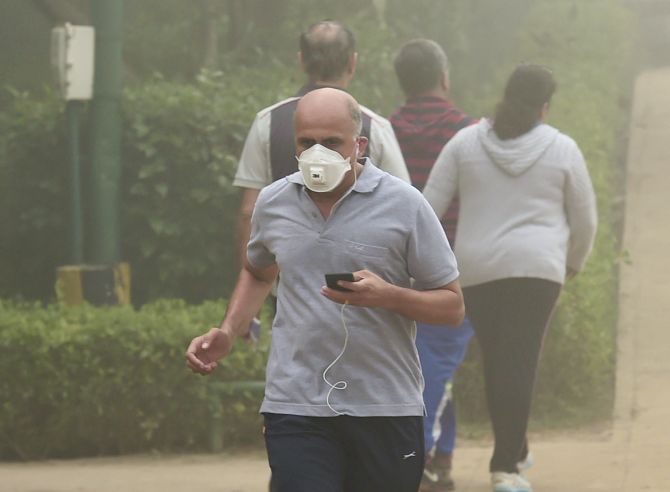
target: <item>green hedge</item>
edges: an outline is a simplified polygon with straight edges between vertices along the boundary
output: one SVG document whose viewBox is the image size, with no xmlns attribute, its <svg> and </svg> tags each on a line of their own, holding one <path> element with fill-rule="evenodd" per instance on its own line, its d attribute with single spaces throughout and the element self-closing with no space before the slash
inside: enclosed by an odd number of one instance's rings
<svg viewBox="0 0 670 492">
<path fill-rule="evenodd" d="M 99 308 L 63 308 L 53 304 L 45 308 L 32 304 L 0 303 L 0 454 L 0 458 L 20 459 L 126 453 L 155 449 L 165 451 L 204 450 L 210 445 L 210 420 L 217 415 L 223 419 L 224 441 L 230 444 L 246 442 L 260 437 L 260 421 L 257 413 L 260 394 L 232 394 L 220 405 L 207 385 L 216 381 L 264 379 L 264 365 L 267 355 L 267 337 L 262 338 L 258 350 L 252 350 L 247 343 L 240 340 L 229 358 L 224 360 L 213 376 L 205 378 L 193 374 L 186 369 L 183 354 L 190 341 L 220 319 L 225 309 L 225 303 L 211 301 L 198 306 L 188 306 L 182 301 L 159 301 L 136 311 L 129 307 Z"/>
</svg>

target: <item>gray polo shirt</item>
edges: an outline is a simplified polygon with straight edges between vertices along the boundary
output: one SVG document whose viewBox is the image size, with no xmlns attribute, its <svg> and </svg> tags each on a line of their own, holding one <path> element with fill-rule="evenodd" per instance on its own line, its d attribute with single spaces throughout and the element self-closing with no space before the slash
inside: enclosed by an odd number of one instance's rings
<svg viewBox="0 0 670 492">
<path fill-rule="evenodd" d="M 319 291 L 325 283 L 324 274 L 356 271 L 366 269 L 395 285 L 410 288 L 410 278 L 414 279 L 413 288 L 422 290 L 442 287 L 458 278 L 456 262 L 443 230 L 433 210 L 415 188 L 377 168 L 368 160 L 354 187 L 337 202 L 326 221 L 307 193 L 300 172 L 295 173 L 264 188 L 259 195 L 252 218 L 252 230 L 247 252 L 249 262 L 256 267 L 267 267 L 276 262 L 280 270 L 276 316 L 272 332 L 272 345 L 266 372 L 266 390 L 261 412 L 314 416 L 334 416 L 325 401 L 330 388 L 322 378 L 323 372 L 341 351 L 345 336 L 341 318 L 341 306 L 322 296 Z M 344 319 L 349 331 L 348 345 L 343 357 L 326 373 L 329 382 L 347 381 L 347 389 L 332 391 L 330 405 L 339 412 L 354 416 L 423 416 L 422 388 L 423 381 L 415 344 L 415 322 L 386 309 L 345 306 Z"/>
</svg>

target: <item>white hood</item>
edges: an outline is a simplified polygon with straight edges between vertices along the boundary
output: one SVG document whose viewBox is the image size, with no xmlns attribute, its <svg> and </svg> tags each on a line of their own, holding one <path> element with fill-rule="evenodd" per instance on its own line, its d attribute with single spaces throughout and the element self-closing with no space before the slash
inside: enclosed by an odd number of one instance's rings
<svg viewBox="0 0 670 492">
<path fill-rule="evenodd" d="M 546 124 L 539 124 L 526 133 L 516 138 L 504 140 L 499 139 L 493 130 L 490 120 L 483 118 L 479 123 L 477 128 L 479 139 L 487 155 L 497 166 L 510 175 L 519 176 L 533 166 L 544 153 L 554 142 L 559 134 L 558 130 Z"/>
</svg>

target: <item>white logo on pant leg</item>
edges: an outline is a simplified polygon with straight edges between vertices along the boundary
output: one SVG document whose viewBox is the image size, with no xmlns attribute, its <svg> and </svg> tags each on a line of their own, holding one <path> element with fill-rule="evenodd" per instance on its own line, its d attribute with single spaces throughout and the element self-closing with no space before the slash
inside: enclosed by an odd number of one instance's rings
<svg viewBox="0 0 670 492">
<path fill-rule="evenodd" d="M 436 473 L 430 472 L 430 471 L 426 469 L 425 468 L 423 473 L 424 475 L 430 482 L 434 482 L 434 483 L 438 482 L 439 478 L 438 474 Z"/>
<path fill-rule="evenodd" d="M 416 457 L 416 451 L 412 451 L 412 452 L 405 455 L 403 455 L 403 460 L 405 460 L 411 457 Z"/>
</svg>

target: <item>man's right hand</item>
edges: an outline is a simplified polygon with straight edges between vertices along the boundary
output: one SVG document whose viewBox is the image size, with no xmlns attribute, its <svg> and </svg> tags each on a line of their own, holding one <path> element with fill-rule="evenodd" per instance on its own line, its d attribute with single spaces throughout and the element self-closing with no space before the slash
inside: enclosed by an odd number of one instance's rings
<svg viewBox="0 0 670 492">
<path fill-rule="evenodd" d="M 203 375 L 208 375 L 216 368 L 218 360 L 225 356 L 230 352 L 234 339 L 233 335 L 219 328 L 213 328 L 205 334 L 197 337 L 192 340 L 185 354 L 187 365 L 193 372 Z"/>
</svg>

